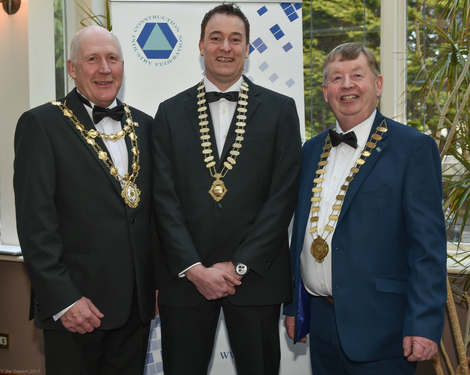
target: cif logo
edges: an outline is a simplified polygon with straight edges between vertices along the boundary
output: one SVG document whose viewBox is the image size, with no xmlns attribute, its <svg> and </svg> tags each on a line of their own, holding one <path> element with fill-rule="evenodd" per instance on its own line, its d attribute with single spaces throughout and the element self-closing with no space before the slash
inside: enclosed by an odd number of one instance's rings
<svg viewBox="0 0 470 375">
<path fill-rule="evenodd" d="M 155 66 L 164 66 L 170 64 L 178 58 L 181 53 L 183 46 L 183 38 L 180 29 L 176 23 L 168 17 L 161 15 L 154 15 L 143 18 L 134 28 L 132 38 L 132 47 L 139 60 L 148 65 Z"/>
</svg>

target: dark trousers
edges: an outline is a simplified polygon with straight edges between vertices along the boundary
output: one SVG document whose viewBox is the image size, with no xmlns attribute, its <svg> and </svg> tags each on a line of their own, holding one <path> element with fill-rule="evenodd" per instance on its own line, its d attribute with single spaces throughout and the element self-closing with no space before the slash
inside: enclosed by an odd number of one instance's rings
<svg viewBox="0 0 470 375">
<path fill-rule="evenodd" d="M 163 366 L 165 375 L 206 375 L 211 361 L 218 321 L 221 307 L 223 309 L 228 335 L 238 374 L 243 375 L 275 375 L 279 373 L 280 357 L 279 323 L 280 311 L 280 305 L 258 306 L 234 306 L 225 298 L 214 301 L 205 301 L 197 306 L 186 308 L 178 308 L 165 306 L 160 304 L 160 310 L 162 341 L 162 352 Z"/>
<path fill-rule="evenodd" d="M 46 373 L 50 375 L 143 375 L 148 344 L 150 324 L 142 324 L 137 303 L 134 298 L 128 322 L 122 327 L 117 329 L 104 331 L 96 330 L 91 333 L 82 334 L 63 331 L 44 330 Z"/>
<path fill-rule="evenodd" d="M 372 362 L 355 362 L 350 360 L 343 351 L 339 338 L 334 311 L 334 305 L 324 297 L 311 297 L 311 323 L 309 336 L 311 363 L 313 375 L 391 375 L 412 375 L 415 373 L 416 363 L 409 362 L 404 358 L 393 358 Z"/>
</svg>

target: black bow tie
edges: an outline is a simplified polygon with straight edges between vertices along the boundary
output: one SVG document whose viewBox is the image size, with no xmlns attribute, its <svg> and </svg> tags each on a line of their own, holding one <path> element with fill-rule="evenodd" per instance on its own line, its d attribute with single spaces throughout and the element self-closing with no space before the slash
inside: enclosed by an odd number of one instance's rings
<svg viewBox="0 0 470 375">
<path fill-rule="evenodd" d="M 239 93 L 240 92 L 234 91 L 230 92 L 224 92 L 226 93 L 218 92 L 206 92 L 206 98 L 209 103 L 217 101 L 223 98 L 229 101 L 234 101 L 235 103 L 238 99 Z"/>
<path fill-rule="evenodd" d="M 93 116 L 93 120 L 95 124 L 99 123 L 104 117 L 109 117 L 116 121 L 120 121 L 125 113 L 123 105 L 119 105 L 111 109 L 104 108 L 96 105 L 93 108 L 92 114 Z M 89 100 L 79 93 L 77 92 L 78 96 L 82 102 L 82 103 L 91 108 L 92 106 Z"/>
<path fill-rule="evenodd" d="M 125 113 L 124 107 L 123 105 L 119 105 L 111 109 L 104 108 L 96 105 L 93 108 L 93 120 L 95 124 L 99 123 L 103 118 L 108 117 L 109 117 L 116 121 L 120 121 Z"/>
<path fill-rule="evenodd" d="M 343 142 L 347 144 L 355 149 L 357 148 L 357 138 L 354 132 L 354 131 L 349 132 L 344 134 L 340 134 L 335 131 L 336 130 L 330 129 L 329 131 L 329 135 L 331 140 L 332 146 L 335 147 L 339 145 L 339 144 Z"/>
</svg>

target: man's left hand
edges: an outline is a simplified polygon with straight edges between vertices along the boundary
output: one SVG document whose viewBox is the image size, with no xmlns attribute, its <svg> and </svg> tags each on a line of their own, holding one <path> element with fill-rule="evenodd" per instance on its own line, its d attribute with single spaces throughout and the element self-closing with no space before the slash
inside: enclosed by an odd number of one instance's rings
<svg viewBox="0 0 470 375">
<path fill-rule="evenodd" d="M 236 274 L 234 265 L 231 260 L 228 262 L 222 262 L 214 264 L 210 267 L 215 268 L 222 270 L 231 275 L 237 279 L 241 281 L 243 277 L 237 274 Z M 234 286 L 233 284 L 226 280 L 227 284 L 232 287 Z"/>
<path fill-rule="evenodd" d="M 438 348 L 438 344 L 432 340 L 423 337 L 413 336 L 407 336 L 403 338 L 403 342 L 404 356 L 408 358 L 408 361 L 423 361 L 431 359 L 437 352 Z"/>
</svg>

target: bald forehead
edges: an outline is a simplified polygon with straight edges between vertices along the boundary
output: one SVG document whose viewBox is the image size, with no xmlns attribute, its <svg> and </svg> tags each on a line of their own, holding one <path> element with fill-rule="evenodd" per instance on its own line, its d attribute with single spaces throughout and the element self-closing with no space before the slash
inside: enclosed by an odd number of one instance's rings
<svg viewBox="0 0 470 375">
<path fill-rule="evenodd" d="M 77 33 L 72 40 L 70 50 L 70 57 L 73 62 L 76 62 L 77 55 L 83 53 L 83 49 L 88 49 L 91 47 L 98 48 L 102 46 L 110 46 L 114 47 L 118 50 L 119 58 L 123 59 L 122 49 L 119 42 L 117 38 L 107 30 L 105 28 L 97 26 L 88 26 Z"/>
</svg>

